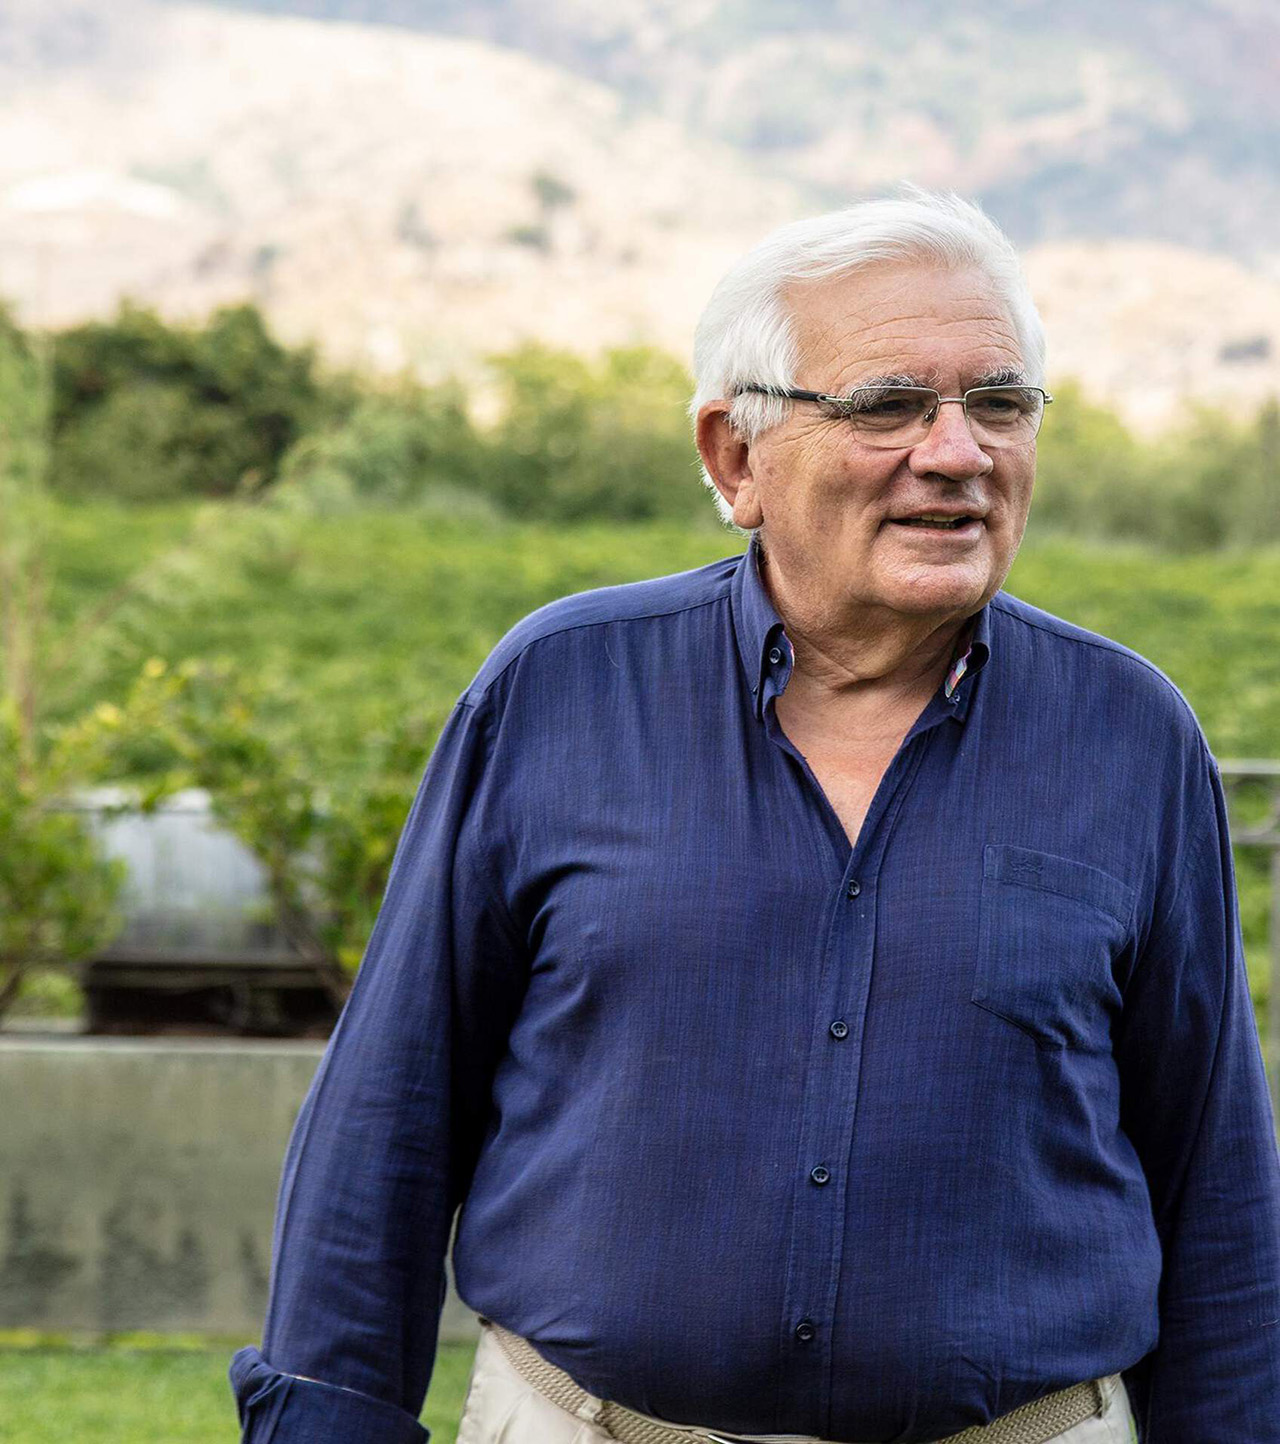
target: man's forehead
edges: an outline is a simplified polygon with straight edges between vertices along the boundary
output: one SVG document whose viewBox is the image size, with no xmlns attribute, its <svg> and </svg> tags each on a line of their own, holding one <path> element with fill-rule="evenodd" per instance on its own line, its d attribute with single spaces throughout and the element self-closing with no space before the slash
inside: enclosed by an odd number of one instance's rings
<svg viewBox="0 0 1280 1444">
<path fill-rule="evenodd" d="M 869 379 L 896 378 L 900 384 L 940 385 L 963 373 L 967 385 L 988 377 L 1019 380 L 1024 374 L 1020 340 L 1008 306 L 989 277 L 979 270 L 885 263 L 848 275 L 803 283 L 789 288 L 784 298 L 791 309 L 801 368 L 812 379 L 817 370 L 833 381 L 855 375 Z"/>
</svg>

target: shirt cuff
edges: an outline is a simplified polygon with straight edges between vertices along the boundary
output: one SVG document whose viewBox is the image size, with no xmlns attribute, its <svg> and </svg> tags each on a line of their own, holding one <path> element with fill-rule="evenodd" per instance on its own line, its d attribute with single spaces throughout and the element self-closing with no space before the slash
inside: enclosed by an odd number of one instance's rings
<svg viewBox="0 0 1280 1444">
<path fill-rule="evenodd" d="M 234 1354 L 229 1371 L 242 1429 L 242 1444 L 427 1444 L 429 1432 L 408 1413 L 393 1405 L 354 1390 L 279 1372 L 271 1367 L 256 1348 L 246 1347 Z"/>
</svg>

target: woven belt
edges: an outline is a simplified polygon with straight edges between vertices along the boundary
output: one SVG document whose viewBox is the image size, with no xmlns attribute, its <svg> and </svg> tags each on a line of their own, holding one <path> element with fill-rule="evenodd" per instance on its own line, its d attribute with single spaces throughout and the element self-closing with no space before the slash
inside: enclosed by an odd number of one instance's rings
<svg viewBox="0 0 1280 1444">
<path fill-rule="evenodd" d="M 983 1426 L 973 1426 L 936 1444 L 1044 1444 L 1078 1424 L 1103 1412 L 1108 1397 L 1101 1380 L 1077 1384 L 1024 1406 Z M 546 1361 L 526 1340 L 493 1324 L 489 1324 L 502 1351 L 520 1376 L 547 1400 L 582 1419 L 584 1407 L 594 1402 L 594 1397 L 577 1385 L 567 1373 Z M 753 1437 L 725 1434 L 699 1427 L 669 1425 L 606 1400 L 593 1415 L 595 1423 L 621 1444 L 690 1444 L 694 1440 L 711 1444 L 735 1444 Z M 754 1436 L 754 1440 L 797 1440 L 797 1444 L 827 1444 L 794 1436 Z"/>
</svg>

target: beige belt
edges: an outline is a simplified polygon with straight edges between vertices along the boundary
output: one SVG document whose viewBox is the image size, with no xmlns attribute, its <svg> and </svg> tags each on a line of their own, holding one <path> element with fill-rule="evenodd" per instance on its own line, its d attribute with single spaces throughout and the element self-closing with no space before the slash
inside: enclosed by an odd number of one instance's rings
<svg viewBox="0 0 1280 1444">
<path fill-rule="evenodd" d="M 1024 1406 L 985 1425 L 971 1427 L 936 1444 L 1045 1444 L 1063 1432 L 1103 1412 L 1111 1392 L 1101 1380 L 1077 1384 Z M 688 1444 L 692 1441 L 705 1441 L 709 1444 L 735 1444 L 741 1440 L 804 1444 L 828 1444 L 800 1436 L 773 1435 L 759 1436 L 724 1435 L 705 1428 L 670 1425 L 606 1400 L 594 1415 L 595 1422 L 621 1444 Z M 577 1385 L 568 1374 L 546 1361 L 526 1340 L 493 1324 L 488 1324 L 505 1355 L 520 1376 L 548 1400 L 580 1418 L 594 1397 Z"/>
</svg>

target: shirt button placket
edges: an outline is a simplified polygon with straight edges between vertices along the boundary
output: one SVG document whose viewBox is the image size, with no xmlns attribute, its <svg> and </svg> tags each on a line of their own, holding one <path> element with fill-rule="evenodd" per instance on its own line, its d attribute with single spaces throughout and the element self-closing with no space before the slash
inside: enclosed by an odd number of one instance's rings
<svg viewBox="0 0 1280 1444">
<path fill-rule="evenodd" d="M 815 1198 L 813 1206 L 820 1209 L 829 1226 L 839 1230 L 844 1207 L 833 1170 L 827 1164 L 814 1164 L 807 1173 L 808 1181 L 814 1188 L 828 1190 L 821 1203 Z M 810 1315 L 802 1318 L 792 1326 L 793 1337 L 799 1345 L 816 1346 L 819 1326 Z M 851 1026 L 845 1017 L 838 1017 L 827 1022 L 826 1029 L 829 1040 L 844 1042 L 852 1036 Z M 858 878 L 848 878 L 843 885 L 844 900 L 854 902 L 863 896 L 863 882 Z M 860 906 L 846 917 L 851 940 L 862 935 L 861 919 L 865 916 Z M 810 1304 L 817 1302 L 817 1295 L 830 1292 L 830 1281 L 815 1276 L 810 1282 L 810 1287 L 816 1286 L 817 1294 L 810 1293 Z M 842 1080 L 846 1086 L 851 1081 L 846 1075 Z M 828 1297 L 823 1308 L 832 1302 Z M 841 1076 L 848 1070 L 839 1069 Z M 838 1139 L 841 1146 L 846 1140 Z M 836 1063 L 833 1055 L 831 1065 Z"/>
</svg>

